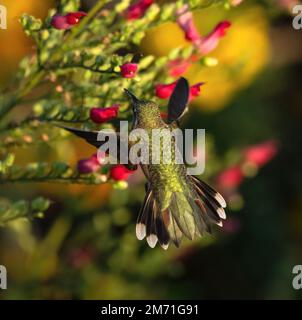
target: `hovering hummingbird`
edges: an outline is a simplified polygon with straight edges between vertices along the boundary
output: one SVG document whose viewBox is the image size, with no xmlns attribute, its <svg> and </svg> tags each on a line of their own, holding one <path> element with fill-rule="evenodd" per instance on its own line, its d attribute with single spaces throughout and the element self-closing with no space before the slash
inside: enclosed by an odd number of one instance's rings
<svg viewBox="0 0 302 320">
<path fill-rule="evenodd" d="M 191 240 L 196 236 L 202 236 L 207 233 L 211 233 L 211 224 L 222 226 L 222 220 L 226 218 L 225 211 L 226 203 L 223 197 L 207 184 L 195 176 L 187 174 L 186 165 L 177 163 L 173 160 L 168 163 L 164 163 L 161 158 L 160 162 L 153 165 L 151 160 L 148 164 L 139 163 L 147 180 L 146 186 L 146 193 L 143 204 L 139 213 L 136 226 L 136 235 L 139 240 L 146 239 L 150 247 L 154 248 L 157 241 L 163 249 L 167 249 L 171 240 L 178 248 L 183 235 Z M 171 129 L 178 128 L 178 122 L 186 111 L 189 98 L 189 84 L 185 78 L 180 78 L 177 83 L 168 103 L 168 113 L 166 121 L 162 119 L 158 105 L 151 101 L 141 100 L 124 88 L 131 101 L 133 112 L 133 129 L 142 128 L 151 136 L 152 129 Z M 98 132 L 81 130 L 74 128 L 62 127 L 77 135 L 96 147 L 100 147 L 104 142 L 97 141 Z M 128 168 L 136 168 L 130 163 Z M 175 141 L 171 141 L 172 150 Z"/>
</svg>

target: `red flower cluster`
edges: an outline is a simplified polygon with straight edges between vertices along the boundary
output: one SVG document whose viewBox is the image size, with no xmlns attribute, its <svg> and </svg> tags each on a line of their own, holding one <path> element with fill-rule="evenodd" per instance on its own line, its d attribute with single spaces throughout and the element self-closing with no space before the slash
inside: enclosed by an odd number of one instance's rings
<svg viewBox="0 0 302 320">
<path fill-rule="evenodd" d="M 162 99 L 167 99 L 171 96 L 176 85 L 177 81 L 174 82 L 169 84 L 157 84 L 155 87 L 155 92 L 156 96 Z M 194 98 L 200 95 L 200 87 L 205 83 L 200 82 L 196 84 L 190 87 L 190 96 L 189 100 L 191 101 Z"/>
<path fill-rule="evenodd" d="M 220 39 L 226 34 L 226 29 L 230 27 L 231 23 L 228 21 L 223 21 L 218 24 L 208 35 L 204 37 L 200 35 L 195 25 L 193 20 L 193 16 L 192 12 L 188 11 L 188 5 L 184 5 L 178 12 L 178 16 L 177 23 L 181 27 L 185 34 L 186 39 L 192 42 L 202 55 L 204 55 L 210 52 L 215 49 L 218 44 Z"/>
<path fill-rule="evenodd" d="M 121 181 L 129 179 L 127 178 L 135 171 L 127 169 L 125 166 L 121 164 L 116 164 L 118 165 L 113 166 L 110 171 L 110 176 L 113 180 L 117 181 Z"/>
<path fill-rule="evenodd" d="M 219 187 L 219 188 L 224 189 L 230 189 L 238 187 L 242 182 L 244 177 L 241 169 L 240 166 L 233 166 L 226 169 L 217 176 L 216 180 Z"/>
<path fill-rule="evenodd" d="M 111 107 L 105 108 L 92 108 L 90 111 L 90 119 L 95 123 L 100 124 L 108 121 L 117 117 L 118 115 L 119 109 L 119 105 L 115 104 L 117 105 L 112 105 Z"/>
<path fill-rule="evenodd" d="M 274 140 L 269 140 L 262 143 L 250 146 L 246 148 L 243 152 L 244 162 L 251 164 L 258 167 L 261 167 L 271 160 L 277 153 L 277 142 Z"/>
<path fill-rule="evenodd" d="M 129 20 L 134 20 L 143 17 L 146 11 L 154 2 L 154 0 L 140 0 L 130 6 L 128 8 L 126 12 L 126 19 Z"/>
<path fill-rule="evenodd" d="M 196 44 L 201 54 L 205 55 L 214 50 L 217 46 L 221 38 L 226 35 L 226 31 L 231 25 L 232 24 L 228 21 L 225 21 L 218 23 L 212 32 L 211 32 L 206 36 L 202 38 L 202 36 L 198 41 Z"/>
<path fill-rule="evenodd" d="M 242 182 L 245 176 L 248 176 L 244 169 L 246 164 L 259 168 L 263 166 L 273 159 L 277 153 L 278 149 L 277 146 L 277 142 L 274 140 L 270 140 L 254 145 L 250 146 L 243 150 L 242 155 L 242 161 L 237 165 L 230 167 L 226 169 L 217 176 L 216 180 L 219 187 L 223 189 L 234 189 L 238 187 Z"/>
<path fill-rule="evenodd" d="M 51 21 L 51 25 L 55 28 L 60 30 L 64 30 L 69 29 L 74 25 L 78 24 L 83 17 L 87 15 L 85 12 L 73 12 L 65 15 L 61 15 L 57 14 L 52 17 Z"/>
<path fill-rule="evenodd" d="M 228 21 L 223 21 L 218 24 L 209 34 L 205 36 L 201 36 L 194 23 L 192 11 L 188 11 L 188 7 L 189 6 L 185 5 L 176 12 L 178 16 L 177 21 L 178 24 L 184 32 L 185 38 L 193 43 L 195 47 L 199 52 L 199 57 L 193 56 L 183 60 L 179 59 L 170 62 L 168 65 L 169 74 L 173 77 L 177 77 L 185 73 L 190 66 L 194 61 L 199 60 L 200 56 L 205 55 L 214 50 L 217 46 L 220 40 L 226 33 L 226 29 L 230 27 L 231 23 Z"/>
<path fill-rule="evenodd" d="M 138 70 L 138 65 L 135 63 L 126 63 L 121 66 L 120 65 L 121 73 L 122 77 L 127 78 L 131 78 L 135 77 L 136 74 Z"/>
</svg>

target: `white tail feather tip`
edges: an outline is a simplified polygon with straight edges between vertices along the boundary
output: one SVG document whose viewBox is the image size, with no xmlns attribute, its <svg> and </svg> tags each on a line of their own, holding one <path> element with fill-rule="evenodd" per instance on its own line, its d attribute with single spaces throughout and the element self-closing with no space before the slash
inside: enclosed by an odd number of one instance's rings
<svg viewBox="0 0 302 320">
<path fill-rule="evenodd" d="M 219 227 L 223 227 L 223 222 L 221 221 L 219 222 L 217 222 L 217 224 Z"/>
<path fill-rule="evenodd" d="M 226 202 L 222 196 L 218 193 L 216 193 L 215 198 L 220 204 L 223 208 L 226 208 Z"/>
<path fill-rule="evenodd" d="M 218 208 L 217 211 L 218 214 L 221 219 L 226 219 L 226 215 L 224 209 L 222 208 Z"/>
<path fill-rule="evenodd" d="M 146 240 L 147 240 L 148 245 L 152 248 L 154 248 L 157 242 L 157 240 L 158 240 L 156 235 L 154 234 L 152 234 L 148 236 Z"/>
<path fill-rule="evenodd" d="M 139 240 L 143 240 L 145 238 L 146 234 L 146 226 L 144 224 L 140 223 L 139 223 L 137 224 L 136 225 L 136 235 L 138 239 Z"/>
<path fill-rule="evenodd" d="M 161 247 L 165 250 L 167 250 L 169 246 L 169 243 L 161 245 Z"/>
</svg>

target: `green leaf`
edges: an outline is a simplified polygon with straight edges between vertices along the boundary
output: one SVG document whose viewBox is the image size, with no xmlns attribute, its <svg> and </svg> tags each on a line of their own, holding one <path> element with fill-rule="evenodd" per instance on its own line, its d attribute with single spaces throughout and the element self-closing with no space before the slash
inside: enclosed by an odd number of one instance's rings
<svg viewBox="0 0 302 320">
<path fill-rule="evenodd" d="M 31 206 L 31 207 L 33 211 L 42 212 L 46 211 L 49 207 L 51 202 L 50 201 L 49 199 L 46 199 L 42 197 L 39 197 L 32 201 Z"/>
</svg>

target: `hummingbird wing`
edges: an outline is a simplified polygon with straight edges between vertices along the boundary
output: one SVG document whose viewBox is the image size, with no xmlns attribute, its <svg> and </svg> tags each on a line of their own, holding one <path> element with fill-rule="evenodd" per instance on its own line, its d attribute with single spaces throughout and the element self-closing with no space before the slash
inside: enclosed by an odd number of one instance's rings
<svg viewBox="0 0 302 320">
<path fill-rule="evenodd" d="M 170 124 L 180 119 L 186 111 L 189 98 L 190 89 L 189 88 L 189 84 L 187 80 L 185 78 L 181 77 L 178 81 L 168 103 L 168 109 L 167 124 Z"/>
<path fill-rule="evenodd" d="M 118 132 L 114 132 L 110 133 L 110 132 L 106 133 L 106 135 L 108 139 L 104 141 L 100 141 L 98 140 L 98 136 L 99 132 L 97 131 L 89 131 L 76 128 L 68 127 L 59 125 L 57 126 L 61 128 L 68 131 L 85 140 L 91 145 L 97 148 L 101 147 L 101 146 L 109 140 L 110 140 L 110 136 L 112 133 L 112 138 L 117 139 L 117 148 L 116 152 L 117 160 L 119 163 L 121 157 L 120 150 L 121 150 L 120 146 L 121 140 L 120 135 Z M 135 170 L 137 169 L 137 165 L 132 164 L 129 160 L 129 164 L 125 165 L 129 170 Z"/>
<path fill-rule="evenodd" d="M 98 134 L 98 132 L 96 131 L 89 131 L 75 128 L 58 125 L 58 127 L 59 127 L 74 134 L 79 137 L 87 141 L 89 144 L 98 148 L 105 142 L 97 140 Z"/>
</svg>

